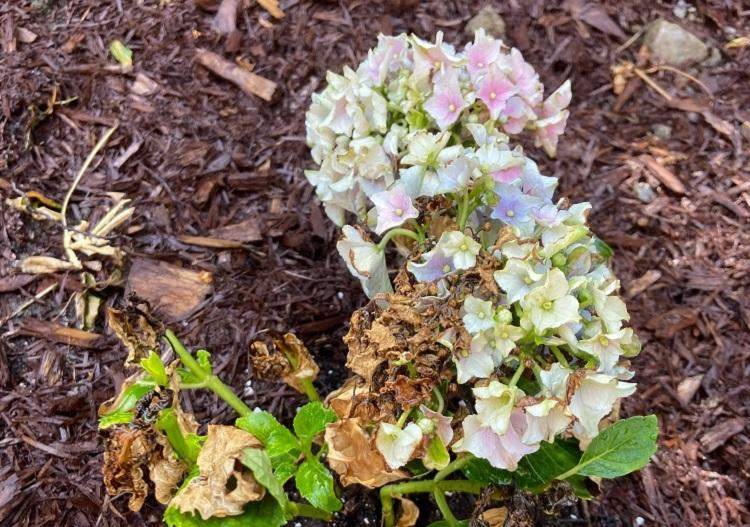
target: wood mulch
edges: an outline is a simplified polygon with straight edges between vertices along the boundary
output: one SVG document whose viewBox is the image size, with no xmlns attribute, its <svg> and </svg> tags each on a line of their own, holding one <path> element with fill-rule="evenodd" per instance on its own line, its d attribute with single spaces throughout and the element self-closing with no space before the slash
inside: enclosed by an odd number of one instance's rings
<svg viewBox="0 0 750 527">
<path fill-rule="evenodd" d="M 10 209 L 3 201 L 33 190 L 60 202 L 81 164 L 106 127 L 120 125 L 79 186 L 68 213 L 75 220 L 97 213 L 106 192 L 121 192 L 133 199 L 137 212 L 116 240 L 132 261 L 156 260 L 185 269 L 209 285 L 186 308 L 163 311 L 171 326 L 190 345 L 211 348 L 218 372 L 249 402 L 289 419 L 301 398 L 282 385 L 253 378 L 248 369 L 247 345 L 267 330 L 296 330 L 321 363 L 320 390 L 328 390 L 345 379 L 343 337 L 351 312 L 366 301 L 335 251 L 336 228 L 325 218 L 302 171 L 312 165 L 304 140 L 304 115 L 311 93 L 322 88 L 326 71 L 359 62 L 381 33 L 412 31 L 428 39 L 441 29 L 449 42 L 465 43 L 464 25 L 484 3 L 452 0 L 365 2 L 281 1 L 286 17 L 278 22 L 251 1 L 241 8 L 235 33 L 220 37 L 212 28 L 217 0 L 134 0 L 98 1 L 16 0 L 0 4 L 0 285 L 0 320 L 55 281 L 61 286 L 0 327 L 0 524 L 11 526 L 158 526 L 161 508 L 150 500 L 138 515 L 127 511 L 125 499 L 105 496 L 100 475 L 102 446 L 96 429 L 96 410 L 122 380 L 125 351 L 107 334 L 90 347 L 67 344 L 58 327 L 75 325 L 69 296 L 82 286 L 72 274 L 43 279 L 18 274 L 17 261 L 30 255 L 60 255 L 61 229 Z M 625 402 L 622 414 L 657 413 L 661 427 L 660 450 L 646 470 L 616 483 L 605 483 L 600 498 L 567 511 L 558 524 L 615 526 L 648 525 L 732 526 L 749 523 L 750 435 L 746 422 L 750 413 L 750 178 L 747 147 L 750 131 L 750 48 L 723 49 L 731 38 L 750 35 L 750 12 L 739 2 L 704 1 L 677 20 L 670 2 L 496 1 L 507 25 L 507 41 L 523 51 L 550 89 L 571 77 L 574 91 L 572 114 L 556 161 L 530 149 L 547 174 L 560 177 L 562 196 L 593 202 L 592 228 L 616 250 L 614 264 L 625 290 L 634 325 L 645 346 L 634 363 L 640 390 Z M 619 97 L 612 92 L 612 67 L 625 60 L 649 67 L 628 37 L 659 16 L 678 21 L 720 51 L 716 63 L 689 70 L 703 85 L 669 70 L 648 73 L 673 99 L 669 100 L 636 77 Z M 198 49 L 211 51 L 278 84 L 271 103 L 249 94 L 195 63 Z M 347 488 L 347 505 L 337 525 L 375 525 L 378 519 L 376 495 Z M 232 412 L 205 394 L 191 394 L 187 400 L 200 421 L 229 422 Z M 133 50 L 134 69 L 124 72 L 108 53 L 109 43 L 117 38 Z M 102 291 L 106 305 L 120 307 L 128 296 L 121 286 Z M 102 316 L 93 331 L 105 334 Z"/>
</svg>

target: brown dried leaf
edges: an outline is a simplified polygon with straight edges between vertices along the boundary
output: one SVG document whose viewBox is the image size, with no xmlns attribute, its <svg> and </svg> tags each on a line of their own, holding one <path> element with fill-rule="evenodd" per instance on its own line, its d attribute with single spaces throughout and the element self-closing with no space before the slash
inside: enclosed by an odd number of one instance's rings
<svg viewBox="0 0 750 527">
<path fill-rule="evenodd" d="M 398 340 L 385 325 L 376 321 L 368 329 L 364 329 L 364 312 L 358 311 L 352 316 L 350 332 L 343 338 L 349 349 L 346 365 L 351 371 L 365 379 L 368 383 L 372 382 L 373 376 L 380 366 L 387 359 L 387 352 L 398 348 Z"/>
<path fill-rule="evenodd" d="M 231 426 L 209 425 L 206 440 L 198 457 L 199 476 L 190 481 L 184 489 L 172 499 L 171 504 L 184 513 L 193 513 L 197 511 L 204 520 L 214 517 L 236 516 L 242 513 L 245 505 L 249 502 L 262 500 L 266 490 L 256 481 L 251 472 L 237 463 L 245 449 L 262 447 L 261 443 L 250 433 Z M 228 487 L 231 479 L 234 488 Z"/>
<path fill-rule="evenodd" d="M 112 430 L 110 435 L 105 442 L 103 470 L 103 480 L 108 493 L 113 496 L 124 494 L 131 494 L 127 505 L 131 511 L 140 511 L 148 492 L 148 486 L 143 477 L 143 469 L 151 455 L 154 445 L 151 439 L 149 430 L 119 427 Z"/>
<path fill-rule="evenodd" d="M 413 527 L 417 522 L 419 515 L 419 510 L 415 503 L 409 499 L 398 496 L 397 499 L 399 500 L 401 507 L 401 513 L 398 518 L 396 523 L 396 527 Z"/>
<path fill-rule="evenodd" d="M 149 323 L 145 316 L 138 313 L 132 313 L 111 308 L 107 308 L 107 322 L 109 327 L 128 351 L 128 355 L 125 361 L 125 367 L 135 366 L 143 358 L 147 357 L 150 351 L 158 351 L 158 338 L 156 329 Z"/>
<path fill-rule="evenodd" d="M 483 512 L 480 517 L 485 523 L 489 527 L 503 527 L 505 523 L 508 516 L 508 510 L 504 507 L 489 509 Z"/>
<path fill-rule="evenodd" d="M 156 441 L 161 447 L 161 452 L 153 454 L 148 464 L 149 472 L 149 477 L 154 485 L 154 493 L 158 502 L 165 505 L 169 503 L 183 478 L 184 475 L 187 470 L 187 465 L 176 456 L 167 439 L 163 434 L 156 435 Z"/>
<path fill-rule="evenodd" d="M 34 274 L 43 274 L 56 273 L 62 271 L 77 270 L 81 268 L 70 262 L 62 260 L 57 258 L 44 256 L 32 256 L 24 259 L 21 263 L 21 269 L 23 273 Z"/>
<path fill-rule="evenodd" d="M 372 439 L 361 426 L 359 419 L 351 418 L 344 418 L 326 426 L 325 439 L 329 449 L 327 460 L 331 468 L 339 474 L 342 485 L 360 484 L 368 488 L 377 488 L 394 481 L 405 478 L 407 474 L 401 471 L 393 471 L 387 466 L 383 457 L 375 447 Z"/>
<path fill-rule="evenodd" d="M 283 381 L 301 393 L 306 393 L 302 385 L 302 381 L 307 379 L 312 381 L 316 379 L 320 369 L 302 341 L 297 338 L 293 333 L 286 333 L 281 339 L 277 338 L 273 339 L 274 344 L 279 351 L 285 356 L 290 365 L 291 369 L 282 376 Z"/>
</svg>

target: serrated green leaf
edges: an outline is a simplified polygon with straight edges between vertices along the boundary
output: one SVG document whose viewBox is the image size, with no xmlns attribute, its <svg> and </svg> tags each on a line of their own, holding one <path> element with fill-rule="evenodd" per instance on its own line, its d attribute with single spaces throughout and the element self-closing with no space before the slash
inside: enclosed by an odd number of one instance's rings
<svg viewBox="0 0 750 527">
<path fill-rule="evenodd" d="M 211 356 L 207 349 L 199 349 L 196 353 L 196 360 L 207 375 L 213 375 L 213 368 L 210 359 Z"/>
<path fill-rule="evenodd" d="M 240 515 L 204 520 L 199 516 L 180 512 L 176 507 L 167 507 L 163 519 L 168 527 L 281 527 L 287 523 L 287 519 L 277 501 L 272 496 L 268 496 L 261 501 L 249 503 L 245 508 L 244 513 Z"/>
<path fill-rule="evenodd" d="M 512 481 L 512 475 L 509 471 L 496 468 L 491 465 L 487 460 L 479 458 L 474 458 L 462 468 L 462 471 L 467 478 L 472 481 L 478 482 L 484 485 L 498 485 L 496 486 L 509 485 Z"/>
<path fill-rule="evenodd" d="M 269 494 L 275 498 L 285 512 L 289 509 L 289 501 L 281 483 L 275 478 L 271 461 L 266 451 L 255 448 L 249 448 L 244 450 L 240 461 L 253 472 L 256 481 L 268 490 Z"/>
<path fill-rule="evenodd" d="M 269 456 L 273 459 L 287 453 L 299 451 L 299 443 L 290 430 L 289 430 L 276 420 L 274 416 L 268 412 L 257 410 L 246 416 L 237 419 L 235 423 L 237 427 L 254 435 L 264 446 Z"/>
<path fill-rule="evenodd" d="M 140 365 L 151 377 L 155 382 L 161 386 L 167 386 L 169 383 L 169 379 L 164 365 L 159 355 L 152 351 L 150 351 L 149 356 L 140 360 Z"/>
<path fill-rule="evenodd" d="M 309 445 L 315 437 L 325 429 L 326 425 L 335 421 L 337 417 L 333 411 L 326 407 L 318 401 L 308 403 L 299 409 L 293 421 L 294 430 L 296 434 L 302 442 Z"/>
<path fill-rule="evenodd" d="M 124 67 L 132 67 L 133 63 L 132 59 L 133 51 L 127 47 L 119 40 L 113 40 L 110 45 L 110 52 L 115 59 Z"/>
<path fill-rule="evenodd" d="M 594 476 L 608 479 L 622 476 L 643 468 L 648 462 L 657 449 L 658 425 L 656 415 L 633 417 L 619 421 L 605 429 L 596 437 L 592 440 L 576 467 L 574 473 L 585 476 Z"/>
<path fill-rule="evenodd" d="M 319 461 L 315 458 L 308 458 L 300 465 L 295 478 L 295 484 L 301 495 L 311 503 L 315 507 L 331 513 L 341 509 L 342 503 L 335 494 L 333 478 L 329 470 Z"/>
<path fill-rule="evenodd" d="M 518 486 L 526 490 L 536 493 L 542 492 L 551 484 L 554 479 L 576 466 L 580 453 L 577 447 L 574 443 L 557 438 L 554 443 L 542 442 L 538 451 L 528 455 L 521 459 L 517 470 L 514 474 L 514 479 Z"/>
<path fill-rule="evenodd" d="M 133 411 L 138 401 L 154 389 L 154 385 L 149 383 L 135 382 L 127 388 L 120 394 L 117 406 L 112 409 L 112 411 L 100 417 L 99 424 L 99 429 L 105 429 L 116 424 L 121 424 L 130 423 L 133 419 L 134 415 Z"/>
</svg>

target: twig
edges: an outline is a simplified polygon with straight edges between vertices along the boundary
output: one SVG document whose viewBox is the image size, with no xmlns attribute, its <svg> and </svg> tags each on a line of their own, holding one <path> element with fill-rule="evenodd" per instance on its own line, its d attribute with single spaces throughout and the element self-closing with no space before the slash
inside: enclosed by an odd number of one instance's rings
<svg viewBox="0 0 750 527">
<path fill-rule="evenodd" d="M 20 314 L 27 308 L 34 303 L 41 299 L 56 288 L 58 287 L 58 283 L 54 283 L 49 286 L 40 292 L 32 298 L 21 304 L 17 309 L 0 321 L 0 328 L 7 322 Z"/>
<path fill-rule="evenodd" d="M 203 49 L 197 49 L 195 57 L 197 62 L 201 64 L 221 77 L 234 83 L 247 94 L 255 95 L 267 101 L 271 101 L 277 85 L 272 81 L 244 69 L 214 53 Z"/>
<path fill-rule="evenodd" d="M 683 71 L 668 65 L 660 65 L 647 69 L 649 70 L 644 70 L 648 73 L 656 72 L 661 70 L 670 71 L 677 74 L 682 76 L 692 81 L 700 86 L 702 90 L 706 92 L 709 97 L 713 98 L 713 94 L 704 83 L 695 77 Z"/>
</svg>

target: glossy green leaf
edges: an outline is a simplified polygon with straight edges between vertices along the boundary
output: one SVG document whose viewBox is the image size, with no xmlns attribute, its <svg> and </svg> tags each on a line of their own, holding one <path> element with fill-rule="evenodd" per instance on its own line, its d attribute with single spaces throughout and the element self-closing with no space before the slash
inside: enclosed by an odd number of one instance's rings
<svg viewBox="0 0 750 527">
<path fill-rule="evenodd" d="M 244 450 L 240 461 L 253 472 L 253 475 L 258 483 L 267 489 L 270 495 L 274 497 L 285 511 L 289 509 L 289 501 L 281 483 L 276 478 L 273 472 L 273 467 L 270 459 L 265 450 L 254 448 L 249 448 Z"/>
<path fill-rule="evenodd" d="M 613 478 L 622 476 L 643 468 L 648 462 L 657 449 L 658 425 L 656 415 L 633 417 L 616 422 L 601 432 L 591 442 L 581 458 L 576 468 L 575 473 L 585 476 L 594 476 L 604 478 Z"/>
<path fill-rule="evenodd" d="M 492 466 L 487 460 L 479 458 L 474 458 L 469 462 L 461 470 L 468 479 L 488 486 L 493 485 L 499 486 L 508 485 L 512 482 L 512 474 L 506 470 L 499 469 Z"/>
<path fill-rule="evenodd" d="M 261 501 L 249 503 L 245 508 L 245 512 L 241 515 L 203 520 L 200 516 L 181 512 L 176 507 L 168 507 L 164 514 L 164 521 L 168 527 L 281 527 L 287 523 L 287 519 L 277 501 L 272 496 L 268 496 Z"/>
<path fill-rule="evenodd" d="M 140 362 L 141 367 L 148 373 L 155 382 L 161 386 L 167 386 L 169 383 L 169 379 L 164 365 L 159 355 L 153 351 L 150 351 L 148 357 L 141 359 Z"/>
<path fill-rule="evenodd" d="M 514 479 L 518 486 L 526 490 L 536 493 L 543 491 L 552 483 L 555 478 L 575 467 L 580 456 L 580 452 L 575 444 L 558 438 L 554 443 L 542 442 L 538 451 L 526 456 L 520 460 L 518 468 L 514 475 Z"/>
<path fill-rule="evenodd" d="M 293 424 L 295 433 L 303 443 L 310 444 L 315 437 L 325 429 L 326 425 L 335 421 L 337 417 L 333 411 L 326 407 L 318 401 L 308 403 L 300 408 L 295 416 Z"/>
<path fill-rule="evenodd" d="M 447 466 L 450 461 L 450 455 L 445 445 L 439 436 L 435 435 L 429 439 L 427 445 L 425 455 L 423 459 L 423 463 L 428 469 L 439 470 Z"/>
<path fill-rule="evenodd" d="M 269 455 L 272 459 L 287 453 L 299 450 L 299 443 L 292 433 L 280 423 L 276 419 L 273 415 L 268 412 L 257 410 L 248 415 L 237 419 L 235 423 L 237 427 L 254 435 L 264 446 Z"/>
<path fill-rule="evenodd" d="M 295 484 L 301 495 L 311 503 L 315 507 L 331 513 L 340 510 L 342 506 L 341 502 L 335 494 L 333 477 L 328 469 L 319 461 L 315 458 L 308 458 L 300 465 L 295 478 Z"/>
</svg>

